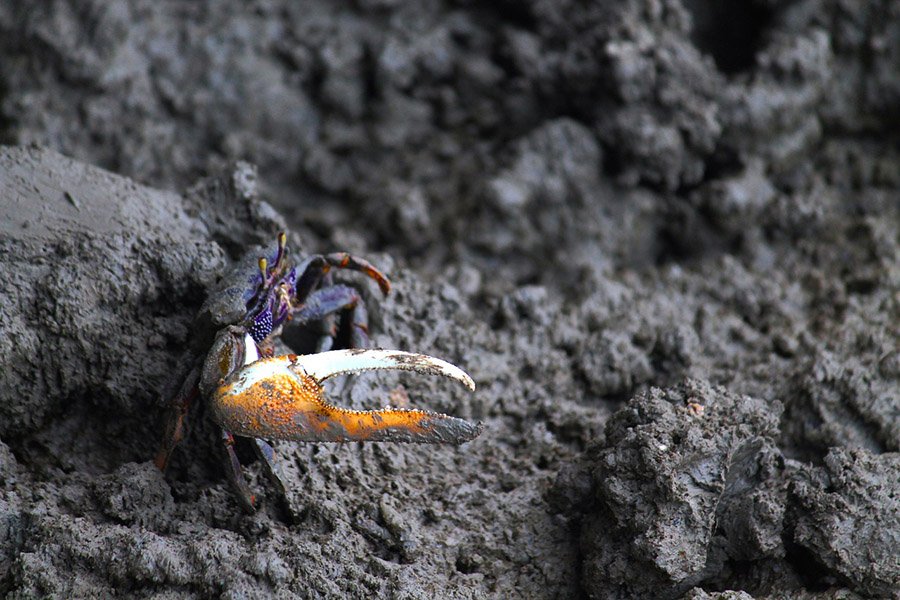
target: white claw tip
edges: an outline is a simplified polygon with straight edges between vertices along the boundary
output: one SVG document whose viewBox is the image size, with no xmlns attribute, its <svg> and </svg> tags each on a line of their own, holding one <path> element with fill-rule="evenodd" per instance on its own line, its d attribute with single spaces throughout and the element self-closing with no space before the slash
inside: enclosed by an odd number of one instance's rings
<svg viewBox="0 0 900 600">
<path fill-rule="evenodd" d="M 405 370 L 443 376 L 460 382 L 473 392 L 475 388 L 475 384 L 471 377 L 461 369 L 450 363 L 434 357 L 396 350 L 368 349 L 352 349 L 350 350 L 339 350 L 299 356 L 294 359 L 292 366 L 300 369 L 320 382 L 333 376 L 375 370 Z"/>
</svg>

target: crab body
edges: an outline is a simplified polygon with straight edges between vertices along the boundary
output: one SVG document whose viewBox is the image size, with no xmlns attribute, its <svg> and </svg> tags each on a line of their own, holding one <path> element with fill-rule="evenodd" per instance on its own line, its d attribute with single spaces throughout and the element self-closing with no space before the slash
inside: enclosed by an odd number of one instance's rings
<svg viewBox="0 0 900 600">
<path fill-rule="evenodd" d="M 231 480 L 245 509 L 254 511 L 257 501 L 244 480 L 234 447 L 234 435 L 250 437 L 268 475 L 283 493 L 285 488 L 274 451 L 265 439 L 320 442 L 381 441 L 459 444 L 478 436 L 482 425 L 430 411 L 391 408 L 363 411 L 346 410 L 330 405 L 326 398 L 322 382 L 336 375 L 383 369 L 414 371 L 453 378 L 474 391 L 474 383 L 462 370 L 440 359 L 396 350 L 368 350 L 367 312 L 363 298 L 354 287 L 333 283 L 331 268 L 357 270 L 375 281 L 385 295 L 391 290 L 389 280 L 367 261 L 345 253 L 313 255 L 295 264 L 288 255 L 285 233 L 281 233 L 274 247 L 251 249 L 222 280 L 203 305 L 197 318 L 196 357 L 172 403 L 171 412 L 156 463 L 164 470 L 177 443 L 182 439 L 188 406 L 198 396 L 207 402 L 211 416 L 222 429 L 221 439 Z M 322 325 L 317 354 L 276 354 L 282 329 L 288 322 Z M 337 330 L 335 315 L 349 313 L 351 349 L 331 350 Z"/>
</svg>

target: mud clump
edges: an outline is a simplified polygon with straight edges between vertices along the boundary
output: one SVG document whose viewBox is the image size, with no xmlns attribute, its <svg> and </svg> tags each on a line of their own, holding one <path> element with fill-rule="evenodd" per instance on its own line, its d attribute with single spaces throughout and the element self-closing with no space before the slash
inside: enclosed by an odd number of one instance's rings
<svg viewBox="0 0 900 600">
<path fill-rule="evenodd" d="M 734 396 L 699 381 L 692 381 L 665 391 L 654 389 L 631 400 L 607 422 L 604 443 L 588 450 L 591 487 L 588 510 L 581 528 L 581 547 L 585 557 L 583 579 L 588 594 L 606 598 L 675 598 L 719 572 L 728 560 L 751 561 L 784 556 L 781 535 L 785 490 L 780 482 L 785 463 L 774 443 L 781 407 L 754 398 Z M 635 567 L 643 574 L 638 579 L 634 576 Z"/>
<path fill-rule="evenodd" d="M 896 597 L 900 590 L 900 564 L 896 552 L 900 539 L 900 456 L 893 454 L 874 455 L 862 450 L 850 451 L 836 448 L 826 456 L 824 468 L 811 470 L 796 481 L 791 490 L 797 511 L 793 537 L 795 542 L 807 550 L 818 562 L 837 574 L 854 588 L 874 597 Z"/>
</svg>

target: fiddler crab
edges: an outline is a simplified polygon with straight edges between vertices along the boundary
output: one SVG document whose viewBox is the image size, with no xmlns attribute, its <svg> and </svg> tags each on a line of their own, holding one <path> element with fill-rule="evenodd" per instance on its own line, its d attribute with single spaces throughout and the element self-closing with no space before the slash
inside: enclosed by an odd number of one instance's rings
<svg viewBox="0 0 900 600">
<path fill-rule="evenodd" d="M 221 440 L 226 458 L 226 471 L 242 507 L 251 513 L 257 506 L 257 499 L 244 479 L 235 448 L 235 436 L 249 437 L 265 471 L 284 496 L 287 490 L 274 450 L 267 440 L 322 442 L 376 441 L 461 444 L 481 434 L 482 425 L 430 411 L 388 407 L 377 410 L 347 410 L 328 404 L 322 383 L 332 376 L 375 370 L 403 370 L 448 377 L 474 390 L 474 381 L 459 368 L 438 358 L 396 350 L 369 349 L 367 308 L 357 288 L 333 282 L 332 269 L 358 270 L 376 282 L 384 295 L 390 291 L 390 281 L 369 262 L 346 253 L 314 255 L 297 262 L 289 257 L 285 233 L 281 232 L 272 246 L 253 249 L 229 272 L 203 305 L 197 318 L 197 330 L 207 332 L 172 403 L 156 465 L 165 471 L 175 447 L 184 435 L 186 414 L 193 399 L 201 396 L 221 431 Z M 278 351 L 287 348 L 278 337 L 287 323 L 322 326 L 316 354 L 297 355 Z M 349 314 L 349 349 L 331 350 L 338 329 L 336 318 Z"/>
</svg>

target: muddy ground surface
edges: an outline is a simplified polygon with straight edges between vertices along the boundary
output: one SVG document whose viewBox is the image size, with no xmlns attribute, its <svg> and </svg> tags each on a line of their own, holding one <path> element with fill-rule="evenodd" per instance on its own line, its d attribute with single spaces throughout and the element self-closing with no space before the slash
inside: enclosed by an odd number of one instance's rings
<svg viewBox="0 0 900 600">
<path fill-rule="evenodd" d="M 282 598 L 900 598 L 900 2 L 825 0 L 715 2 L 710 0 L 523 1 L 192 2 L 54 0 L 49 2 L 0 2 L 0 142 L 0 255 L 0 594 L 11 597 Z M 411 404 L 484 422 L 484 434 L 462 447 L 278 443 L 291 489 L 283 502 L 250 459 L 245 472 L 263 500 L 258 514 L 244 515 L 230 492 L 202 403 L 191 410 L 189 434 L 164 476 L 152 463 L 199 305 L 232 260 L 286 226 L 297 253 L 349 249 L 389 272 L 395 287 L 386 299 L 365 279 L 348 276 L 369 298 L 374 344 L 439 355 L 469 370 L 479 387 L 474 395 L 435 379 L 386 375 L 357 377 L 329 387 L 338 404 L 373 408 L 408 394 Z M 308 338 L 296 332 L 286 340 L 301 352 Z"/>
</svg>

